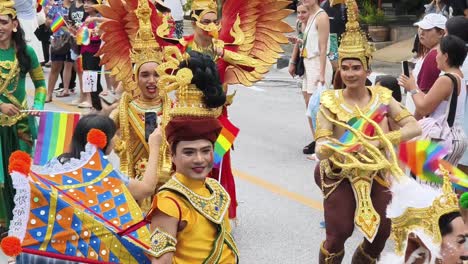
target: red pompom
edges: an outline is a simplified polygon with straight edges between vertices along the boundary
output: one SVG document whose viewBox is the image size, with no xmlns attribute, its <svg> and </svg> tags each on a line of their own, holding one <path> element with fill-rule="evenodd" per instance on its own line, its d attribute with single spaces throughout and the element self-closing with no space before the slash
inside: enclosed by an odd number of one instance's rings
<svg viewBox="0 0 468 264">
<path fill-rule="evenodd" d="M 18 159 L 14 159 L 16 160 L 13 160 L 9 163 L 8 168 L 9 173 L 11 173 L 14 171 L 21 173 L 25 175 L 28 175 L 30 171 L 31 165 L 31 163 L 27 163 L 22 160 Z"/>
<path fill-rule="evenodd" d="M 25 163 L 30 164 L 32 161 L 31 157 L 27 153 L 23 151 L 17 150 L 12 153 L 9 158 L 9 163 L 10 163 L 14 160 L 20 160 L 24 162 Z"/>
<path fill-rule="evenodd" d="M 6 255 L 12 257 L 18 256 L 22 251 L 21 242 L 17 237 L 13 237 L 9 236 L 1 240 L 1 248 Z"/>
<path fill-rule="evenodd" d="M 103 149 L 106 147 L 107 143 L 107 139 L 106 134 L 102 131 L 98 129 L 92 129 L 88 132 L 87 137 L 87 141 L 92 144 L 101 149 Z"/>
</svg>

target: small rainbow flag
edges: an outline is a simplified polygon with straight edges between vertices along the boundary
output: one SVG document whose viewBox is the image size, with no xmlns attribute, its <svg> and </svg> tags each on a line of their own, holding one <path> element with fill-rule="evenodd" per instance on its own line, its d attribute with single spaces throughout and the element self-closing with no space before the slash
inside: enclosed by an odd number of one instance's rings
<svg viewBox="0 0 468 264">
<path fill-rule="evenodd" d="M 88 27 L 84 26 L 83 26 L 79 28 L 76 34 L 76 41 L 78 45 L 89 45 L 90 41 L 90 33 Z"/>
<path fill-rule="evenodd" d="M 35 165 L 45 165 L 49 160 L 66 152 L 68 147 L 71 143 L 72 136 L 75 128 L 80 118 L 80 113 L 52 112 L 46 111 L 48 112 L 41 112 L 39 125 L 38 138 L 35 151 L 34 160 Z"/>
<path fill-rule="evenodd" d="M 83 60 L 81 54 L 76 60 L 76 62 L 77 72 L 82 73 L 83 71 Z"/>
<path fill-rule="evenodd" d="M 415 141 L 409 141 L 401 143 L 399 149 L 399 159 L 408 166 L 413 173 L 420 178 L 425 181 L 437 183 L 442 183 L 442 179 L 434 173 L 439 167 L 439 162 L 443 157 L 447 155 L 447 150 L 440 145 L 436 143 L 429 140 L 417 140 Z"/>
<path fill-rule="evenodd" d="M 443 167 L 449 171 L 450 175 L 450 179 L 454 188 L 460 190 L 464 192 L 468 192 L 468 175 L 467 175 L 455 166 L 454 166 L 447 161 L 445 160 L 440 160 L 440 163 Z"/>
<path fill-rule="evenodd" d="M 356 142 L 356 137 L 351 131 L 347 130 L 345 132 L 339 140 L 342 144 L 351 144 L 346 147 L 330 143 L 328 145 L 336 149 L 341 149 L 347 152 L 354 152 L 361 144 Z M 375 128 L 368 122 L 364 118 L 360 118 L 354 117 L 348 121 L 348 125 L 359 131 L 363 132 L 366 136 L 375 136 Z M 376 108 L 370 111 L 367 115 L 370 119 L 379 124 L 383 119 L 388 111 L 388 105 L 381 104 L 380 107 Z"/>
<path fill-rule="evenodd" d="M 50 27 L 53 33 L 55 33 L 60 30 L 61 27 L 67 24 L 62 16 L 58 14 L 59 15 L 56 15 L 51 24 Z"/>
<path fill-rule="evenodd" d="M 222 159 L 225 154 L 231 147 L 233 143 L 239 132 L 239 128 L 235 127 L 227 118 L 228 117 L 220 116 L 219 120 L 223 127 L 214 145 L 214 165 L 217 169 L 220 166 Z"/>
<path fill-rule="evenodd" d="M 45 7 L 48 5 L 49 1 L 50 0 L 37 0 L 37 2 L 40 6 Z"/>
</svg>

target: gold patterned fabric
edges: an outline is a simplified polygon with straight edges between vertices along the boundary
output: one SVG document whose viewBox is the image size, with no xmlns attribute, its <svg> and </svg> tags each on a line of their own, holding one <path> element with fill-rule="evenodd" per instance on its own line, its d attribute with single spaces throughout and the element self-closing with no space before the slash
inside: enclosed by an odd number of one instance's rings
<svg viewBox="0 0 468 264">
<path fill-rule="evenodd" d="M 151 249 L 154 254 L 155 257 L 159 257 L 166 253 L 176 251 L 177 239 L 172 236 L 166 232 L 163 231 L 158 228 L 156 228 L 152 234 L 150 238 L 151 242 Z"/>
<path fill-rule="evenodd" d="M 425 235 L 430 237 L 431 241 L 422 241 L 427 244 L 435 244 L 438 249 L 442 240 L 439 225 L 439 220 L 441 216 L 453 212 L 458 212 L 460 209 L 457 196 L 454 192 L 449 177 L 449 172 L 441 168 L 443 175 L 443 185 L 441 190 L 437 191 L 438 195 L 434 193 L 435 191 L 421 186 L 412 179 L 408 179 L 403 183 L 395 183 L 400 185 L 409 184 L 409 188 L 400 188 L 400 186 L 392 187 L 393 196 L 402 196 L 397 200 L 401 202 L 390 204 L 387 211 L 392 221 L 392 238 L 395 242 L 395 250 L 398 255 L 404 255 L 409 234 L 416 231 L 423 232 Z M 423 199 L 428 206 L 422 206 L 410 205 L 412 201 L 418 199 L 408 197 L 417 195 L 419 199 Z M 411 188 L 412 194 L 404 193 L 400 190 L 407 191 Z"/>
</svg>

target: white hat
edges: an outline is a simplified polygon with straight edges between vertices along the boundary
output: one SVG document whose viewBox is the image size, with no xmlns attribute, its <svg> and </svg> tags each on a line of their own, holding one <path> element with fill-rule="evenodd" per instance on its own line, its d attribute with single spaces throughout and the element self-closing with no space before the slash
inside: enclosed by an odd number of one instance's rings
<svg viewBox="0 0 468 264">
<path fill-rule="evenodd" d="M 425 30 L 435 28 L 445 29 L 445 26 L 447 19 L 446 17 L 440 14 L 430 13 L 432 14 L 427 14 L 422 20 L 414 24 L 416 26 L 420 27 L 420 28 Z"/>
</svg>

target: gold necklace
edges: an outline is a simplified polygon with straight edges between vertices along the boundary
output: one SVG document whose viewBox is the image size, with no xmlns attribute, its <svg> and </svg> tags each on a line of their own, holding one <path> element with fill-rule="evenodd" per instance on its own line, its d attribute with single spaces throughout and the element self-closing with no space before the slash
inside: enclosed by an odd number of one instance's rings
<svg viewBox="0 0 468 264">
<path fill-rule="evenodd" d="M 5 94 L 3 93 L 8 92 L 10 94 L 14 93 L 16 91 L 17 87 L 17 83 L 19 79 L 19 71 L 18 62 L 16 58 L 15 56 L 15 60 L 13 62 L 9 61 L 4 61 L 0 62 L 0 67 L 7 69 L 9 69 L 8 73 L 4 73 L 0 70 L 2 73 L 0 76 L 0 94 Z M 13 90 L 8 90 L 8 86 L 11 82 L 13 85 Z M 12 82 L 12 80 L 14 77 L 16 81 Z"/>
</svg>

